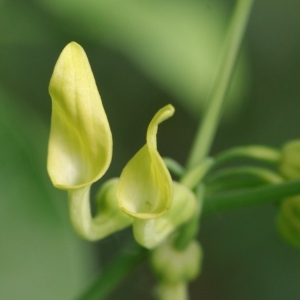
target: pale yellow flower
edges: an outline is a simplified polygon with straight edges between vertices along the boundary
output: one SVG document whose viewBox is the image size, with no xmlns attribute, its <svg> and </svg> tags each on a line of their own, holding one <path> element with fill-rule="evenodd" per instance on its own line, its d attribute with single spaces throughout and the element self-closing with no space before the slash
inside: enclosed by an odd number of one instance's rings
<svg viewBox="0 0 300 300">
<path fill-rule="evenodd" d="M 172 105 L 167 105 L 158 111 L 148 126 L 146 143 L 126 165 L 121 174 L 118 189 L 118 196 L 120 209 L 130 216 L 141 219 L 151 219 L 156 218 L 163 214 L 170 206 L 172 201 L 172 180 L 168 170 L 163 160 L 157 150 L 156 135 L 159 124 L 173 115 L 174 109 Z"/>
<path fill-rule="evenodd" d="M 194 212 L 196 204 L 196 200 L 195 196 L 188 188 L 181 184 L 173 182 L 163 160 L 157 150 L 156 139 L 158 124 L 165 120 L 173 115 L 174 109 L 171 105 L 167 105 L 158 111 L 148 126 L 146 143 L 128 163 L 125 167 L 121 175 L 117 191 L 120 207 L 123 211 L 134 219 L 133 224 L 133 230 L 136 241 L 141 245 L 149 249 L 153 248 L 160 243 L 179 226 L 190 219 Z"/>
<path fill-rule="evenodd" d="M 48 171 L 51 179 L 55 187 L 68 190 L 75 189 L 90 185 L 101 177 L 106 171 L 111 161 L 112 153 L 112 137 L 109 125 L 102 103 L 87 57 L 82 47 L 73 41 L 65 47 L 56 63 L 49 87 L 49 91 L 52 99 L 52 113 L 51 128 L 48 152 Z"/>
<path fill-rule="evenodd" d="M 133 220 L 118 209 L 116 193 L 117 180 L 112 180 L 106 183 L 101 187 L 97 201 L 98 211 L 94 219 L 91 214 L 90 201 L 90 186 L 104 175 L 111 161 L 112 153 L 112 137 L 109 125 L 88 59 L 82 47 L 76 43 L 72 42 L 65 47 L 56 63 L 50 83 L 49 89 L 52 100 L 52 115 L 48 154 L 48 172 L 55 187 L 69 191 L 69 208 L 71 223 L 78 234 L 87 240 L 98 240 L 129 225 Z"/>
</svg>

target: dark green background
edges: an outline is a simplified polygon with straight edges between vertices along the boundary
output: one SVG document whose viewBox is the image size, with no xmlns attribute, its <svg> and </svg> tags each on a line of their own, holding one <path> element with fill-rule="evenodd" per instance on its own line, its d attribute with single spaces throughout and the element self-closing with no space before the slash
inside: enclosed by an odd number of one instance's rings
<svg viewBox="0 0 300 300">
<path fill-rule="evenodd" d="M 172 157 L 184 164 L 196 130 L 213 76 L 218 56 L 234 1 L 181 0 L 105 0 L 72 1 L 62 0 L 0 0 L 0 298 L 5 300 L 26 299 L 60 300 L 74 299 L 98 276 L 103 265 L 110 261 L 130 236 L 130 230 L 94 244 L 80 240 L 69 226 L 66 193 L 53 188 L 46 172 L 46 152 L 50 124 L 51 102 L 47 90 L 52 70 L 60 52 L 67 43 L 73 40 L 81 44 L 87 52 L 111 127 L 114 140 L 114 154 L 111 167 L 103 180 L 119 175 L 126 162 L 143 144 L 148 123 L 156 111 L 169 102 L 177 108 L 174 117 L 159 127 L 158 146 L 162 155 Z M 300 76 L 299 1 L 260 0 L 255 2 L 237 74 L 227 100 L 228 104 L 214 143 L 213 154 L 237 145 L 262 144 L 280 147 L 285 141 L 300 137 Z M 191 285 L 191 299 L 244 299 L 279 299 L 292 300 L 300 298 L 300 252 L 285 244 L 277 234 L 275 224 L 277 209 L 271 205 L 214 215 L 204 219 L 201 225 L 200 240 L 204 248 L 205 258 L 201 277 Z M 146 266 L 141 266 L 134 275 L 122 283 L 109 299 L 153 299 L 154 280 Z"/>
</svg>

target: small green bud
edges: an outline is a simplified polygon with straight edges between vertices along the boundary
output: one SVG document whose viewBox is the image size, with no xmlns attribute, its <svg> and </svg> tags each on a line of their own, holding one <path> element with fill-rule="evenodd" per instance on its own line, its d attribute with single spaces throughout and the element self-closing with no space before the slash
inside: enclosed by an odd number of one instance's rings
<svg viewBox="0 0 300 300">
<path fill-rule="evenodd" d="M 155 247 L 165 239 L 181 225 L 188 221 L 194 214 L 196 207 L 196 199 L 195 194 L 190 191 L 187 187 L 179 183 L 173 182 L 173 197 L 171 206 L 163 215 L 158 217 L 154 219 L 146 220 L 134 218 L 133 224 L 133 228 L 134 236 L 137 242 L 144 247 L 151 249 Z"/>
<path fill-rule="evenodd" d="M 101 225 L 101 230 L 107 232 L 107 235 L 122 229 L 130 225 L 133 219 L 119 209 L 117 193 L 118 178 L 114 178 L 105 182 L 100 188 L 96 196 L 97 212 L 96 217 L 95 215 L 94 222 L 100 227 Z"/>
<path fill-rule="evenodd" d="M 126 227 L 132 223 L 132 219 L 121 211 L 118 206 L 118 202 L 116 192 L 118 181 L 118 179 L 111 179 L 101 186 L 96 198 L 97 204 L 97 212 L 95 217 L 92 218 L 90 206 L 90 186 L 79 189 L 69 191 L 69 207 L 71 223 L 76 232 L 82 237 L 88 240 L 93 241 L 99 240 L 108 236 L 109 235 Z"/>
<path fill-rule="evenodd" d="M 281 161 L 279 167 L 280 171 L 286 178 L 291 179 L 300 177 L 300 140 L 294 140 L 284 145 L 283 150 L 282 148 Z"/>
<path fill-rule="evenodd" d="M 182 282 L 171 283 L 161 282 L 159 284 L 156 291 L 159 300 L 188 300 L 188 298 L 187 283 L 182 281 Z"/>
<path fill-rule="evenodd" d="M 300 249 L 300 196 L 296 196 L 283 200 L 280 207 L 280 212 L 277 221 L 278 228 L 281 235 L 287 242 L 296 247 Z"/>
<path fill-rule="evenodd" d="M 198 242 L 194 240 L 182 251 L 175 249 L 172 244 L 167 242 L 154 249 L 151 254 L 151 264 L 153 269 L 160 281 L 168 283 L 186 282 L 195 279 L 199 274 L 201 268 L 202 260 L 202 250 Z"/>
</svg>

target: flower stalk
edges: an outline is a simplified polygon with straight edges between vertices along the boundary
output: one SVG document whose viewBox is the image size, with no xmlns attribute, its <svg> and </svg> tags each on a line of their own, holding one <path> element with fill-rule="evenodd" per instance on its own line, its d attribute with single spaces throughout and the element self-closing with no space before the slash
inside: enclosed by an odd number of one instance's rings
<svg viewBox="0 0 300 300">
<path fill-rule="evenodd" d="M 187 168 L 189 169 L 202 161 L 208 154 L 210 150 L 220 118 L 224 101 L 229 87 L 236 63 L 247 25 L 249 17 L 254 0 L 238 0 L 235 9 L 228 31 L 220 61 L 212 87 L 210 95 L 208 99 L 207 106 L 202 123 L 199 126 L 187 163 Z"/>
</svg>

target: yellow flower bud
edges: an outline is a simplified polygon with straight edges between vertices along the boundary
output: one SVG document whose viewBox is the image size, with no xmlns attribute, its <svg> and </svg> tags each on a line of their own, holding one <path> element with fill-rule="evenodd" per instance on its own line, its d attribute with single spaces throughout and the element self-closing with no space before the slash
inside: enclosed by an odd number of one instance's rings
<svg viewBox="0 0 300 300">
<path fill-rule="evenodd" d="M 112 153 L 112 136 L 108 122 L 94 78 L 86 54 L 80 45 L 73 42 L 65 47 L 56 63 L 49 87 L 49 91 L 52 99 L 52 114 L 47 166 L 50 177 L 55 187 L 68 190 L 70 218 L 73 226 L 79 235 L 89 240 L 96 240 L 104 237 L 112 232 L 124 227 L 130 222 L 126 216 L 120 216 L 111 205 L 111 196 L 107 199 L 101 193 L 99 206 L 104 208 L 103 215 L 101 211 L 94 219 L 91 215 L 90 202 L 90 190 L 91 184 L 99 179 L 106 171 L 111 161 Z M 107 215 L 112 213 L 114 217 L 110 220 Z M 118 183 L 114 182 L 114 192 Z M 117 203 L 117 197 L 113 200 Z M 102 202 L 105 198 L 108 202 Z"/>
<path fill-rule="evenodd" d="M 281 235 L 287 242 L 296 247 L 300 249 L 300 196 L 295 196 L 282 201 L 279 214 L 277 221 L 278 228 Z"/>
<path fill-rule="evenodd" d="M 192 280 L 196 278 L 199 274 L 201 268 L 202 258 L 202 250 L 198 242 L 194 240 L 187 246 L 184 250 L 180 251 L 174 248 L 171 243 L 167 242 L 154 249 L 151 253 L 151 265 L 153 269 L 160 281 L 165 282 L 171 283 L 182 282 L 187 282 Z"/>
<path fill-rule="evenodd" d="M 51 179 L 55 187 L 68 190 L 75 189 L 90 185 L 101 177 L 106 171 L 111 161 L 112 151 L 112 138 L 110 128 L 108 122 L 94 78 L 86 55 L 81 46 L 74 42 L 67 45 L 62 52 L 55 66 L 49 87 L 49 91 L 52 99 L 52 113 L 51 128 L 48 152 L 48 171 Z"/>
<path fill-rule="evenodd" d="M 294 140 L 284 145 L 283 150 L 282 148 L 281 161 L 279 167 L 280 171 L 286 178 L 291 179 L 300 177 L 300 140 Z"/>
<path fill-rule="evenodd" d="M 171 207 L 161 216 L 157 218 L 148 220 L 139 219 L 135 218 L 133 222 L 133 228 L 134 236 L 137 242 L 141 245 L 149 249 L 154 248 L 164 240 L 181 225 L 189 220 L 194 214 L 196 207 L 196 197 L 187 187 L 173 181 L 173 198 Z"/>
<path fill-rule="evenodd" d="M 174 109 L 172 105 L 167 105 L 158 111 L 148 126 L 146 143 L 126 165 L 121 174 L 118 189 L 118 196 L 120 209 L 121 209 L 130 216 L 141 219 L 150 219 L 159 217 L 170 207 L 172 199 L 172 180 L 163 160 L 157 150 L 156 139 L 157 129 L 159 124 L 173 115 Z"/>
</svg>

